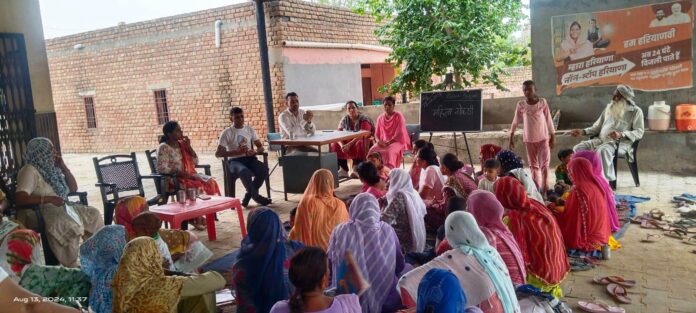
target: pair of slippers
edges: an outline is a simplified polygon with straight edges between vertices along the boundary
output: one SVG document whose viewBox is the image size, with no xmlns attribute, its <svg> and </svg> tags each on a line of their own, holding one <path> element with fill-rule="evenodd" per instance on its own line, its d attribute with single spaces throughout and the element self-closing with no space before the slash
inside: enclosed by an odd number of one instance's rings
<svg viewBox="0 0 696 313">
<path fill-rule="evenodd" d="M 580 300 L 577 305 L 584 311 L 592 313 L 625 313 L 625 309 L 618 307 L 611 306 L 599 300 L 590 301 Z"/>
<path fill-rule="evenodd" d="M 609 294 L 617 301 L 626 304 L 632 303 L 632 301 L 628 295 L 627 288 L 633 288 L 636 284 L 636 280 L 627 280 L 620 276 L 608 276 L 604 277 L 594 277 L 593 282 L 597 284 L 606 285 L 606 289 Z"/>
</svg>

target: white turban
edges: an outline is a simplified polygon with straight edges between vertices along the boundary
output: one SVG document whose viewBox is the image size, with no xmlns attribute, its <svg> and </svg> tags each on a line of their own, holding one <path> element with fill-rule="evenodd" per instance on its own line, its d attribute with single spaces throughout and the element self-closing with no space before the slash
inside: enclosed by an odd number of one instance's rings
<svg viewBox="0 0 696 313">
<path fill-rule="evenodd" d="M 630 86 L 624 85 L 618 85 L 616 89 L 623 97 L 628 102 L 633 105 L 635 105 L 635 103 L 633 99 L 635 96 L 635 94 L 633 90 Z"/>
</svg>

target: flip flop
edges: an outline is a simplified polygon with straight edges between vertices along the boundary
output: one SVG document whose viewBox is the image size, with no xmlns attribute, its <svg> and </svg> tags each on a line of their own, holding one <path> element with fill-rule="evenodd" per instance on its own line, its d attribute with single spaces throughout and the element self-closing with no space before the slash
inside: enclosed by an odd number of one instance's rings
<svg viewBox="0 0 696 313">
<path fill-rule="evenodd" d="M 653 243 L 658 241 L 665 237 L 664 236 L 659 234 L 647 234 L 647 235 L 643 240 L 642 238 L 641 242 Z"/>
<path fill-rule="evenodd" d="M 612 283 L 617 284 L 623 287 L 630 288 L 635 286 L 637 281 L 633 280 L 627 280 L 620 276 L 613 275 L 615 276 L 607 276 L 606 278 L 612 282 Z"/>
<path fill-rule="evenodd" d="M 584 262 L 580 261 L 570 261 L 571 269 L 571 271 L 575 272 L 580 271 L 585 271 L 590 270 L 594 267 L 593 266 Z"/>
<path fill-rule="evenodd" d="M 664 233 L 664 235 L 670 237 L 682 240 L 685 239 L 688 233 L 684 230 L 679 228 L 675 228 L 677 229 L 670 230 Z"/>
<path fill-rule="evenodd" d="M 666 222 L 652 219 L 647 219 L 649 220 L 643 220 L 640 227 L 646 229 L 662 229 L 668 225 Z"/>
<path fill-rule="evenodd" d="M 649 213 L 652 218 L 656 220 L 662 220 L 662 218 L 665 214 L 662 210 L 656 209 L 651 209 Z"/>
<path fill-rule="evenodd" d="M 632 301 L 628 296 L 628 294 L 625 288 L 617 284 L 612 283 L 607 285 L 607 292 L 614 297 L 614 299 L 621 303 L 628 304 L 632 303 Z"/>
<path fill-rule="evenodd" d="M 683 243 L 691 245 L 696 245 L 696 236 L 691 236 L 691 237 L 683 239 Z"/>
<path fill-rule="evenodd" d="M 694 210 L 684 213 L 680 213 L 680 216 L 684 218 L 696 218 L 696 210 Z"/>
<path fill-rule="evenodd" d="M 606 277 L 602 277 L 596 276 L 598 277 L 594 277 L 593 280 L 594 283 L 603 285 L 607 285 L 613 283 Z"/>
<path fill-rule="evenodd" d="M 588 301 L 580 300 L 577 305 L 584 311 L 592 313 L 625 313 L 625 309 L 618 307 L 614 307 L 607 304 L 603 302 L 598 300 Z"/>
</svg>

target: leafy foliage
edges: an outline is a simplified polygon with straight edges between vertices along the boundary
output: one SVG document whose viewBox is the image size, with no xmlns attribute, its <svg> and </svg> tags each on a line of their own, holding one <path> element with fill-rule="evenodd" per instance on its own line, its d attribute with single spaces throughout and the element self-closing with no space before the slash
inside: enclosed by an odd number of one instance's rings
<svg viewBox="0 0 696 313">
<path fill-rule="evenodd" d="M 387 60 L 402 69 L 392 83 L 383 89 L 394 94 L 406 91 L 416 93 L 436 89 L 443 89 L 444 84 L 433 85 L 432 76 L 444 76 L 450 71 L 453 75 L 453 88 L 459 89 L 481 82 L 494 84 L 498 89 L 505 90 L 501 80 L 505 67 L 525 64 L 525 58 L 529 53 L 527 46 L 516 44 L 510 38 L 512 33 L 520 28 L 520 23 L 524 17 L 521 0 L 358 0 L 356 12 L 373 16 L 382 25 L 377 31 L 381 43 L 393 49 Z"/>
</svg>

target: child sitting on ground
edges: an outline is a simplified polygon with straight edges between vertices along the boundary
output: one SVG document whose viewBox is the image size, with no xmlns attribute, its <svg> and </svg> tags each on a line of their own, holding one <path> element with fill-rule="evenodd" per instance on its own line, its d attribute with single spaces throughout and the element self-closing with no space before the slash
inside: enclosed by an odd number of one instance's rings
<svg viewBox="0 0 696 313">
<path fill-rule="evenodd" d="M 557 157 L 562 163 L 556 167 L 555 171 L 556 181 L 563 181 L 567 185 L 573 185 L 568 174 L 567 165 L 570 161 L 574 152 L 572 149 L 563 149 L 558 152 Z"/>
<path fill-rule="evenodd" d="M 368 156 L 368 161 L 369 161 L 376 167 L 378 174 L 379 178 L 386 182 L 389 176 L 390 171 L 391 171 L 388 167 L 384 166 L 384 165 L 380 152 L 376 152 L 371 154 Z"/>
<path fill-rule="evenodd" d="M 173 258 L 166 243 L 162 239 L 159 234 L 162 223 L 158 216 L 152 212 L 146 211 L 137 215 L 132 221 L 132 227 L 136 237 L 144 236 L 153 238 L 163 258 L 163 268 L 173 271 L 176 270 Z M 176 255 L 177 259 L 180 255 Z"/>
<path fill-rule="evenodd" d="M 357 171 L 361 181 L 363 184 L 361 192 L 366 192 L 372 194 L 375 198 L 380 199 L 386 195 L 386 183 L 380 178 L 376 166 L 371 162 L 366 161 L 362 162 L 358 165 Z"/>
<path fill-rule="evenodd" d="M 494 159 L 489 159 L 484 162 L 483 172 L 484 176 L 479 182 L 478 189 L 482 190 L 486 190 L 491 192 L 495 192 L 494 189 L 494 183 L 497 181 L 501 166 L 500 162 L 496 159 L 492 158 Z"/>
<path fill-rule="evenodd" d="M 290 211 L 290 214 L 289 221 L 284 222 L 284 224 L 283 224 L 286 231 L 288 232 L 294 227 L 294 223 L 297 210 L 297 206 Z"/>
</svg>

